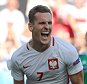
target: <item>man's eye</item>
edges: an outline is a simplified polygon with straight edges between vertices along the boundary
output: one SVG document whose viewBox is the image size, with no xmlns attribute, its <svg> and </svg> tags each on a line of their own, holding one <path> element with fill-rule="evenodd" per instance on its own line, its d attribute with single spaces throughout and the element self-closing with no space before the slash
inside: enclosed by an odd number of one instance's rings
<svg viewBox="0 0 87 84">
<path fill-rule="evenodd" d="M 39 22 L 39 24 L 46 24 L 46 22 Z M 48 22 L 48 24 L 52 24 L 52 22 Z"/>
<path fill-rule="evenodd" d="M 52 22 L 48 22 L 48 24 L 52 24 Z"/>
</svg>

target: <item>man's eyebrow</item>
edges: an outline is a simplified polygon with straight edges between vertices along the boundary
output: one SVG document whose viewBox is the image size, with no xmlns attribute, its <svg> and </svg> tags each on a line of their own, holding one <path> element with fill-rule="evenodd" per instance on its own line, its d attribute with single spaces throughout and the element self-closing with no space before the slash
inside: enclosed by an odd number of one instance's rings
<svg viewBox="0 0 87 84">
<path fill-rule="evenodd" d="M 39 22 L 39 24 L 46 24 L 46 22 L 42 21 L 44 22 Z M 48 24 L 52 24 L 52 21 L 48 21 Z"/>
<path fill-rule="evenodd" d="M 45 24 L 47 22 L 39 22 L 39 24 Z"/>
</svg>

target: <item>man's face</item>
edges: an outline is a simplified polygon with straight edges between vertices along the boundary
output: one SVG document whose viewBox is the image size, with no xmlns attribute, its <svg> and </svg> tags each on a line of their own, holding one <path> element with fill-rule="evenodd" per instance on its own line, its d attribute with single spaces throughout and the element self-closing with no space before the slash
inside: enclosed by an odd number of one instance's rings
<svg viewBox="0 0 87 84">
<path fill-rule="evenodd" d="M 35 18 L 36 18 L 33 25 L 32 26 L 32 37 L 34 42 L 42 44 L 49 44 L 50 40 L 51 35 L 50 37 L 52 29 L 52 15 L 49 13 L 41 13 L 39 12 L 35 14 Z"/>
</svg>

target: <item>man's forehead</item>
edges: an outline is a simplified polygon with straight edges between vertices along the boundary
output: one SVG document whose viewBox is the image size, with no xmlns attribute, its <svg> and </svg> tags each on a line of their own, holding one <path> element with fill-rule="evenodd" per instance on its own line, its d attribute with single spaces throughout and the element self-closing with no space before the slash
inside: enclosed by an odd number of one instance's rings
<svg viewBox="0 0 87 84">
<path fill-rule="evenodd" d="M 35 18 L 38 19 L 43 20 L 47 20 L 45 19 L 51 20 L 52 19 L 52 15 L 48 12 L 44 13 L 41 13 L 39 12 L 35 14 Z"/>
<path fill-rule="evenodd" d="M 49 12 L 41 13 L 43 12 L 38 12 L 34 15 L 37 17 L 38 16 L 52 16 Z"/>
</svg>

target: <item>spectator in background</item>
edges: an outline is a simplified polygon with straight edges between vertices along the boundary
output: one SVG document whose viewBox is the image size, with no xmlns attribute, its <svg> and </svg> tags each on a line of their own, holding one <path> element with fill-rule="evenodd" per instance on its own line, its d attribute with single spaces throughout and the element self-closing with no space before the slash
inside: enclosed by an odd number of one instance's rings
<svg viewBox="0 0 87 84">
<path fill-rule="evenodd" d="M 23 44 L 27 42 L 32 38 L 32 34 L 31 33 L 28 29 L 28 23 L 26 23 L 24 30 L 21 36 L 21 43 Z"/>
<path fill-rule="evenodd" d="M 14 51 L 20 46 L 17 41 L 15 37 L 15 35 L 13 31 L 10 31 L 7 36 L 6 40 L 0 47 L 0 55 L 1 61 L 5 61 L 10 60 L 11 57 Z"/>
<path fill-rule="evenodd" d="M 84 6 L 85 0 L 74 0 L 73 4 L 74 2 L 74 4 L 70 10 L 71 10 L 69 19 L 70 17 L 74 20 L 70 23 L 75 27 L 72 27 L 75 33 L 75 46 L 80 48 L 79 53 L 82 53 L 85 49 L 85 34 L 87 31 L 87 11 L 86 10 L 87 8 Z M 74 23 L 75 21 L 75 25 Z M 73 21 L 74 21 L 74 22 L 73 23 Z"/>
<path fill-rule="evenodd" d="M 66 0 L 56 0 L 55 2 L 55 6 L 52 8 L 53 12 L 53 18 L 54 16 L 53 20 L 54 20 L 53 26 L 53 30 L 52 34 L 55 35 L 56 35 L 72 43 L 74 42 L 74 32 L 70 24 L 69 23 L 67 16 L 68 16 L 70 9 L 72 6 L 66 2 L 68 1 Z"/>
<path fill-rule="evenodd" d="M 78 27 L 78 31 L 79 29 L 83 34 L 84 32 L 84 36 L 87 31 L 87 13 L 85 5 L 84 7 L 85 0 L 74 0 L 74 6 L 72 6 L 76 9 L 72 10 L 71 14 L 72 16 L 75 20 Z M 74 13 L 73 14 L 73 12 L 74 12 Z"/>
<path fill-rule="evenodd" d="M 47 0 L 36 0 L 38 1 L 32 0 L 27 0 L 26 13 L 27 18 L 28 17 L 28 13 L 31 8 L 37 5 L 43 5 L 48 6 Z"/>
<path fill-rule="evenodd" d="M 13 31 L 9 31 L 8 35 L 7 36 L 6 40 L 0 47 L 0 84 L 13 84 L 12 76 L 11 76 L 10 72 L 7 67 L 7 63 L 10 59 L 13 53 L 19 46 L 19 44 L 18 44 L 16 39 L 15 36 L 14 32 Z"/>
<path fill-rule="evenodd" d="M 9 31 L 12 30 L 14 33 L 18 42 L 20 42 L 20 37 L 22 33 L 24 30 L 25 20 L 24 16 L 22 12 L 18 10 L 19 4 L 19 0 L 7 0 L 6 8 L 1 11 L 0 16 L 0 27 L 2 31 L 2 33 L 3 35 L 0 34 L 0 37 L 3 36 L 2 39 L 4 37 L 5 38 L 4 41 L 6 41 L 6 36 Z M 5 34 L 3 34 L 4 31 Z"/>
</svg>

